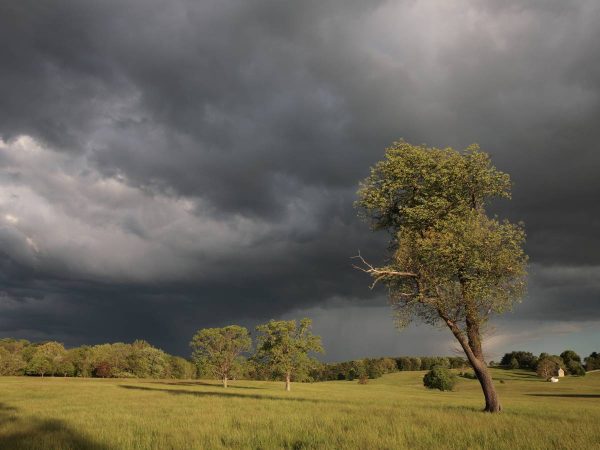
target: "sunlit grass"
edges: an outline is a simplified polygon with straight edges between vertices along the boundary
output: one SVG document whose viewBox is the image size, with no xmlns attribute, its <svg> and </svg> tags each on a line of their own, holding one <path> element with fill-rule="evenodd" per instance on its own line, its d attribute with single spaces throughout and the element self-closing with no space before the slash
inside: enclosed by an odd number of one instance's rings
<svg viewBox="0 0 600 450">
<path fill-rule="evenodd" d="M 483 399 L 477 381 L 461 379 L 454 392 L 431 391 L 422 387 L 423 372 L 406 372 L 387 375 L 366 385 L 345 381 L 308 384 L 294 384 L 292 392 L 284 392 L 283 383 L 236 381 L 226 390 L 211 381 L 119 380 L 46 378 L 0 378 L 0 448 L 13 449 L 198 449 L 221 448 L 327 448 L 394 449 L 467 448 L 512 449 L 593 448 L 600 440 L 600 372 L 581 378 L 566 378 L 557 383 L 543 382 L 529 372 L 495 370 L 494 375 L 504 408 L 503 413 L 494 415 L 482 413 Z"/>
</svg>

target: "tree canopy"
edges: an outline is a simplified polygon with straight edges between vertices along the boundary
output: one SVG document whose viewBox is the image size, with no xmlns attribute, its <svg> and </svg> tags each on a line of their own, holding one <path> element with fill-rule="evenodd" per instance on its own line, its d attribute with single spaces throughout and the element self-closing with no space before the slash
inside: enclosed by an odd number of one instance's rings
<svg viewBox="0 0 600 450">
<path fill-rule="evenodd" d="M 291 377 L 307 369 L 312 361 L 308 352 L 323 352 L 321 338 L 312 334 L 310 330 L 312 322 L 309 318 L 303 318 L 299 323 L 295 320 L 285 321 L 276 321 L 272 320 L 263 325 L 259 325 L 256 329 L 259 333 L 257 347 L 256 358 L 263 361 L 277 373 L 285 377 L 287 391 L 291 390 Z"/>
<path fill-rule="evenodd" d="M 232 378 L 235 374 L 236 367 L 239 363 L 238 359 L 242 353 L 250 350 L 252 341 L 247 329 L 237 325 L 232 325 L 221 328 L 209 328 L 198 331 L 194 336 L 190 344 L 193 349 L 193 357 L 203 371 L 207 372 L 220 378 L 223 382 L 224 387 L 228 387 L 228 380 Z"/>
</svg>

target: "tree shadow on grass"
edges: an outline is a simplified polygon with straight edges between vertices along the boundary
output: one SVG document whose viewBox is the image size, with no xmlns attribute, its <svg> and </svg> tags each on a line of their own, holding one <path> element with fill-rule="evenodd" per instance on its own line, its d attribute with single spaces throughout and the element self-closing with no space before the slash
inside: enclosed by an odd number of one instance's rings
<svg viewBox="0 0 600 450">
<path fill-rule="evenodd" d="M 201 381 L 190 381 L 186 382 L 170 381 L 153 381 L 149 384 L 173 385 L 174 386 L 206 386 L 218 388 L 222 387 L 222 384 L 218 383 L 213 383 Z M 232 384 L 229 384 L 227 388 L 238 389 L 255 390 L 266 389 L 263 387 L 240 386 Z"/>
<path fill-rule="evenodd" d="M 534 394 L 525 394 L 529 396 L 544 397 L 555 397 L 576 398 L 600 398 L 600 394 L 571 394 L 567 393 L 561 394 L 550 393 L 546 394 L 536 393 L 532 393 Z"/>
<path fill-rule="evenodd" d="M 516 373 L 512 372 L 509 376 L 503 377 L 505 376 L 493 376 L 494 381 L 500 380 L 511 381 L 509 380 L 518 381 L 546 381 L 541 378 L 534 373 Z"/>
<path fill-rule="evenodd" d="M 273 400 L 295 402 L 322 403 L 346 403 L 334 400 L 326 400 L 310 399 L 295 397 L 283 397 L 254 394 L 245 394 L 225 392 L 197 391 L 193 391 L 181 389 L 162 389 L 139 386 L 125 385 L 119 385 L 119 387 L 132 390 L 140 390 L 152 392 L 165 393 L 173 395 L 189 395 L 199 397 L 206 397 L 237 398 L 263 400 Z"/>
<path fill-rule="evenodd" d="M 108 446 L 98 443 L 73 430 L 61 420 L 51 419 L 23 418 L 17 416 L 18 409 L 0 402 L 0 449 L 18 450 L 23 449 L 88 450 L 111 450 Z"/>
</svg>

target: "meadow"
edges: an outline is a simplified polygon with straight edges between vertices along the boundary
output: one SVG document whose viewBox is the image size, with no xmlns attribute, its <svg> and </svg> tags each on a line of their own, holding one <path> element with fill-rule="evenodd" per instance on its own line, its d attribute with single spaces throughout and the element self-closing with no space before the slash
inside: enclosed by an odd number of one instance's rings
<svg viewBox="0 0 600 450">
<path fill-rule="evenodd" d="M 401 372 L 386 375 L 365 385 L 347 381 L 294 384 L 291 392 L 283 391 L 283 382 L 235 381 L 225 390 L 215 381 L 206 381 L 11 377 L 0 377 L 0 448 L 5 449 L 215 449 L 222 448 L 257 449 L 286 448 L 427 449 L 436 448 L 459 449 L 553 449 L 600 448 L 600 372 L 591 373 L 584 377 L 567 377 L 558 383 L 547 383 L 527 371 L 491 369 L 505 410 L 499 414 L 482 413 L 483 398 L 477 381 L 461 378 L 454 392 L 442 392 L 425 389 L 422 384 L 423 372 Z"/>
</svg>

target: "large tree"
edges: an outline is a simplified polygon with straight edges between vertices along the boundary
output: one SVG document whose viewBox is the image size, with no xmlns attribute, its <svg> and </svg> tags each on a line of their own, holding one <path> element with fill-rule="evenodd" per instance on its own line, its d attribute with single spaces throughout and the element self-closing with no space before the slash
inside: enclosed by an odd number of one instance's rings
<svg viewBox="0 0 600 450">
<path fill-rule="evenodd" d="M 447 326 L 463 349 L 480 382 L 485 398 L 485 410 L 491 412 L 501 411 L 501 405 L 485 362 L 482 347 L 482 332 L 491 315 L 509 310 L 525 291 L 527 258 L 522 248 L 525 236 L 522 226 L 491 217 L 485 212 L 490 200 L 496 197 L 510 198 L 510 177 L 493 167 L 487 154 L 472 146 L 460 152 L 451 148 L 439 149 L 399 141 L 386 150 L 385 158 L 373 167 L 370 175 L 361 184 L 356 205 L 361 215 L 370 222 L 374 230 L 386 230 L 390 232 L 389 258 L 384 265 L 374 266 L 358 256 L 362 264 L 358 267 L 372 276 L 373 285 L 380 282 L 388 286 L 390 300 L 397 315 L 397 324 L 403 327 L 416 317 L 432 325 L 441 324 Z"/>
<path fill-rule="evenodd" d="M 193 358 L 199 366 L 221 379 L 225 388 L 228 388 L 228 380 L 232 378 L 235 373 L 239 358 L 242 353 L 250 350 L 252 345 L 252 341 L 248 331 L 245 327 L 235 325 L 232 325 L 221 328 L 209 328 L 200 330 L 194 335 L 190 345 L 193 350 Z"/>
<path fill-rule="evenodd" d="M 312 334 L 310 330 L 312 322 L 309 318 L 303 318 L 298 324 L 296 320 L 284 321 L 277 321 L 271 320 L 267 324 L 259 325 L 256 329 L 259 333 L 257 346 L 256 359 L 265 362 L 275 373 L 285 376 L 285 389 L 290 392 L 292 376 L 307 370 L 311 360 L 308 352 L 323 352 L 321 338 Z"/>
</svg>

